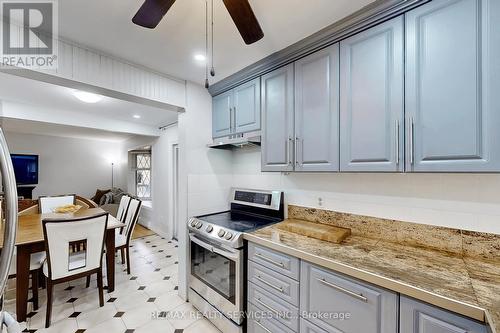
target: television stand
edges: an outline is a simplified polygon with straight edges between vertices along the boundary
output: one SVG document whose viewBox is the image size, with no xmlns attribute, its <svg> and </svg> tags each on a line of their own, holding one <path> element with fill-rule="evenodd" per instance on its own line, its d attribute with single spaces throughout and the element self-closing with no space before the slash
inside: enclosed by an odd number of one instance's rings
<svg viewBox="0 0 500 333">
<path fill-rule="evenodd" d="M 35 188 L 37 186 L 19 186 L 18 185 L 17 190 L 18 197 L 23 197 L 26 199 L 32 199 L 32 192 Z"/>
</svg>

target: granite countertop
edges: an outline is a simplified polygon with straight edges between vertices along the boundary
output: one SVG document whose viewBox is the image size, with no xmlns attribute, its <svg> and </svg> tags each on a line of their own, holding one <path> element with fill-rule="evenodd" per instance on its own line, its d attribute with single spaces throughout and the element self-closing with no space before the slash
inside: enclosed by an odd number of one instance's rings
<svg viewBox="0 0 500 333">
<path fill-rule="evenodd" d="M 307 237 L 279 229 L 279 223 L 244 235 L 245 239 L 294 256 L 313 263 L 397 292 L 489 324 L 493 333 L 500 333 L 500 262 L 485 258 L 463 257 L 451 252 L 396 243 L 381 239 L 368 238 L 354 234 L 339 245 Z"/>
</svg>

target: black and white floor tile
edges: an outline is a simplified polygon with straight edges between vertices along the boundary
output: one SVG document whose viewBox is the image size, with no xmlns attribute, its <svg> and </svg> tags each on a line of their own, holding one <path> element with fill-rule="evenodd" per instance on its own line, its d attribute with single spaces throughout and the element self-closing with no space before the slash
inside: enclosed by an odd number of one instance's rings
<svg viewBox="0 0 500 333">
<path fill-rule="evenodd" d="M 59 284 L 55 288 L 52 316 L 52 324 L 48 329 L 44 328 L 46 308 L 46 290 L 39 289 L 40 308 L 34 312 L 30 302 L 28 306 L 28 320 L 21 324 L 25 332 L 70 333 L 95 333 L 99 332 L 114 333 L 193 333 L 197 332 L 210 333 L 220 333 L 210 322 L 202 317 L 193 307 L 178 296 L 178 246 L 176 242 L 167 240 L 157 235 L 153 235 L 133 240 L 131 250 L 132 271 L 128 276 L 126 272 L 126 266 L 121 264 L 121 258 L 118 254 L 116 262 L 115 290 L 112 294 L 105 291 L 105 305 L 99 308 L 96 277 L 93 277 L 90 288 L 85 288 L 85 279 L 76 280 L 69 283 Z M 15 279 L 11 279 L 6 294 L 5 308 L 8 312 L 15 313 Z"/>
</svg>

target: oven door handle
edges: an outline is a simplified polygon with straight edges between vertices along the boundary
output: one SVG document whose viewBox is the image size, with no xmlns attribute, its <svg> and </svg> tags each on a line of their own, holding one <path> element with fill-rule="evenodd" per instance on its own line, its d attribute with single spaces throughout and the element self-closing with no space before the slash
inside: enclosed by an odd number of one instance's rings
<svg viewBox="0 0 500 333">
<path fill-rule="evenodd" d="M 228 251 L 215 246 L 201 240 L 192 234 L 190 237 L 191 241 L 204 248 L 212 252 L 234 260 L 239 260 L 239 254 L 237 253 Z"/>
</svg>

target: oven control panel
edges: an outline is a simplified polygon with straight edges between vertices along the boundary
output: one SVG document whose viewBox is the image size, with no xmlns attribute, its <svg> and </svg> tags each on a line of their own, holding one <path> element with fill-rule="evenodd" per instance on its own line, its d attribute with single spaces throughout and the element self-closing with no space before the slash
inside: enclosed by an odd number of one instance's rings
<svg viewBox="0 0 500 333">
<path fill-rule="evenodd" d="M 243 247 L 243 233 L 239 232 L 235 232 L 221 227 L 217 225 L 208 223 L 194 217 L 191 217 L 188 222 L 188 228 L 190 232 L 211 240 L 215 242 L 235 249 Z"/>
</svg>

